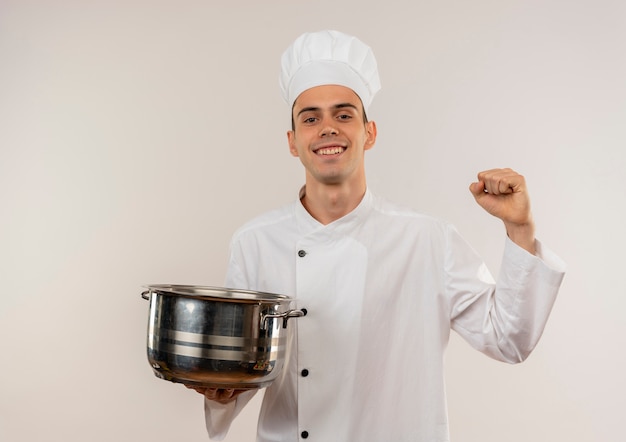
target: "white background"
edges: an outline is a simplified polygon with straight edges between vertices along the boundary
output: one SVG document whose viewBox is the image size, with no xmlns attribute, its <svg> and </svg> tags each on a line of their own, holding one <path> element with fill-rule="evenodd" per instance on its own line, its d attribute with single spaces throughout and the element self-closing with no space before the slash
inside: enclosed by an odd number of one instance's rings
<svg viewBox="0 0 626 442">
<path fill-rule="evenodd" d="M 1 0 L 0 11 L 0 441 L 206 441 L 201 395 L 153 376 L 145 354 L 148 303 L 140 298 L 143 283 L 222 284 L 230 234 L 251 216 L 293 200 L 304 178 L 300 163 L 289 155 L 285 136 L 290 113 L 279 97 L 277 82 L 279 55 L 302 32 L 331 28 L 354 34 L 372 46 L 378 58 L 383 88 L 370 110 L 370 118 L 378 122 L 379 143 L 366 157 L 370 188 L 380 195 L 452 221 L 497 273 L 504 239 L 503 227 L 477 207 L 466 188 L 480 169 L 509 166 L 523 172 L 529 184 L 539 237 L 568 263 L 568 273 L 541 343 L 527 362 L 513 367 L 489 360 L 453 336 L 447 356 L 447 379 L 452 438 L 454 442 L 623 441 L 626 335 L 624 265 L 624 169 L 626 165 L 626 3 L 620 0 L 519 1 L 509 0 L 382 2 L 346 1 L 71 1 Z M 228 441 L 253 441 L 259 400 L 255 400 L 234 425 Z"/>
</svg>

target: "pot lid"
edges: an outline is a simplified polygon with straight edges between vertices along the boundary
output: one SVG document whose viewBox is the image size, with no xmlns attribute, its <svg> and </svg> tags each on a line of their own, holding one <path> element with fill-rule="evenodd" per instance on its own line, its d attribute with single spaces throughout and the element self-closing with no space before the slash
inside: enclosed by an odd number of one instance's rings
<svg viewBox="0 0 626 442">
<path fill-rule="evenodd" d="M 199 299 L 212 299 L 221 301 L 244 302 L 256 303 L 260 302 L 281 303 L 288 302 L 293 299 L 289 296 L 249 290 L 218 287 L 207 286 L 189 285 L 154 284 L 145 286 L 150 292 L 157 293 L 168 294 Z"/>
</svg>

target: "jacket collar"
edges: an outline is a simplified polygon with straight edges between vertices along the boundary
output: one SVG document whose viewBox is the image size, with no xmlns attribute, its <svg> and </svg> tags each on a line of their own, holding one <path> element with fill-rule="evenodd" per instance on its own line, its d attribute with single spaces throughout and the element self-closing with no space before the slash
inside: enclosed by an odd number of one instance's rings
<svg viewBox="0 0 626 442">
<path fill-rule="evenodd" d="M 341 218 L 327 225 L 324 225 L 318 221 L 306 210 L 301 201 L 306 193 L 306 186 L 303 186 L 299 192 L 298 199 L 295 204 L 296 219 L 300 233 L 303 235 L 307 235 L 315 233 L 332 236 L 345 234 L 366 218 L 373 206 L 373 196 L 368 187 L 362 199 L 356 208 Z"/>
</svg>

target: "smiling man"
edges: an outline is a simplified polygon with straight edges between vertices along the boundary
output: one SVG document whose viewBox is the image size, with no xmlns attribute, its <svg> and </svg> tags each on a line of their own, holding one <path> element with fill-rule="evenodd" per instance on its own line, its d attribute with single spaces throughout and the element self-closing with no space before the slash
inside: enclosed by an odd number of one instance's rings
<svg viewBox="0 0 626 442">
<path fill-rule="evenodd" d="M 294 127 L 288 134 L 289 147 L 292 155 L 299 157 L 306 170 L 306 193 L 302 199 L 302 203 L 312 216 L 324 224 L 331 222 L 345 215 L 355 208 L 362 199 L 366 189 L 366 182 L 364 161 L 365 151 L 373 147 L 376 139 L 376 123 L 364 121 L 364 113 L 362 103 L 354 91 L 344 86 L 332 85 L 325 85 L 311 88 L 301 93 L 294 104 Z"/>
<path fill-rule="evenodd" d="M 281 69 L 281 91 L 292 113 L 292 128 L 287 134 L 290 153 L 299 158 L 305 169 L 305 185 L 293 203 L 258 217 L 238 230 L 232 240 L 226 286 L 290 295 L 308 314 L 288 326 L 287 359 L 281 374 L 265 392 L 258 425 L 257 441 L 447 442 L 449 438 L 443 374 L 443 358 L 451 330 L 455 330 L 474 348 L 497 360 L 513 363 L 522 362 L 538 343 L 563 277 L 563 262 L 535 239 L 529 198 L 523 176 L 508 168 L 480 172 L 469 190 L 481 207 L 504 222 L 506 233 L 501 273 L 496 284 L 483 262 L 450 224 L 395 204 L 375 195 L 366 185 L 365 153 L 376 144 L 377 125 L 367 119 L 368 107 L 380 86 L 376 62 L 370 48 L 356 38 L 332 30 L 302 35 L 284 52 Z M 199 389 L 205 396 L 206 425 L 211 438 L 222 440 L 236 416 L 256 391 Z"/>
</svg>

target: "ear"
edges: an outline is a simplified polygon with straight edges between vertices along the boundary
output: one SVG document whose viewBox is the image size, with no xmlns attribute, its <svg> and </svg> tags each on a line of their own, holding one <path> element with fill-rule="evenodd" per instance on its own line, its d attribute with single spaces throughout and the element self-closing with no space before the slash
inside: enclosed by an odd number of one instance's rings
<svg viewBox="0 0 626 442">
<path fill-rule="evenodd" d="M 364 147 L 366 151 L 367 150 L 371 149 L 375 144 L 377 136 L 377 130 L 376 123 L 373 121 L 368 121 L 366 124 L 366 138 Z"/>
<path fill-rule="evenodd" d="M 290 153 L 295 157 L 299 157 L 295 141 L 295 133 L 293 130 L 289 130 L 287 133 L 288 142 L 289 146 Z"/>
</svg>

